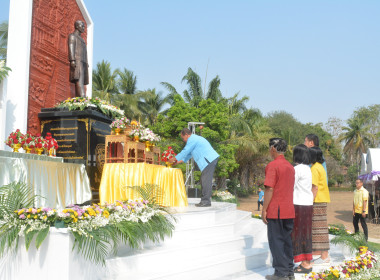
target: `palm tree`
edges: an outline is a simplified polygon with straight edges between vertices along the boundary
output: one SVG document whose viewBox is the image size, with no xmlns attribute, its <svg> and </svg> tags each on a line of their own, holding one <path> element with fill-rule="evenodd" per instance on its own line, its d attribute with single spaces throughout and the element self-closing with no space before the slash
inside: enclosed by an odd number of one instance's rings
<svg viewBox="0 0 380 280">
<path fill-rule="evenodd" d="M 137 91 L 137 78 L 132 71 L 125 68 L 122 70 L 124 71 L 116 70 L 117 76 L 117 82 L 116 82 L 118 94 L 115 97 L 115 104 L 125 111 L 127 117 L 134 119 L 140 119 L 142 114 L 138 107 L 138 103 L 141 95 Z"/>
<path fill-rule="evenodd" d="M 358 165 L 360 159 L 361 153 L 364 153 L 367 149 L 369 147 L 373 144 L 374 139 L 373 138 L 373 134 L 369 133 L 369 125 L 365 125 L 365 120 L 361 118 L 357 118 L 353 117 L 347 121 L 348 126 L 342 127 L 343 132 L 338 139 L 338 141 L 344 141 L 345 145 L 343 151 L 347 155 L 349 160 L 353 163 L 354 159 Z"/>
<path fill-rule="evenodd" d="M 7 52 L 8 34 L 8 23 L 9 22 L 5 21 L 0 24 L 0 59 L 6 59 Z"/>
<path fill-rule="evenodd" d="M 167 103 L 168 105 L 168 100 L 167 96 L 162 96 L 162 92 L 160 92 L 156 93 L 156 89 L 149 89 L 147 90 L 139 93 L 140 100 L 138 103 L 138 107 L 140 110 L 148 125 L 152 125 L 156 123 L 158 114 L 163 113 L 162 110 Z"/>
<path fill-rule="evenodd" d="M 103 60 L 102 62 L 98 63 L 95 70 L 93 70 L 93 96 L 98 97 L 111 103 L 114 103 L 114 96 L 117 92 L 116 81 L 117 71 L 111 71 L 111 66 L 109 62 Z"/>
<path fill-rule="evenodd" d="M 220 79 L 217 75 L 213 80 L 211 80 L 208 87 L 208 91 L 204 94 L 204 92 L 201 85 L 202 83 L 200 76 L 189 67 L 186 75 L 182 78 L 182 82 L 186 82 L 189 88 L 183 91 L 183 97 L 186 102 L 195 107 L 198 107 L 201 101 L 207 99 L 211 99 L 217 102 L 220 102 L 224 100 L 222 96 L 221 92 L 219 88 L 220 84 Z M 169 83 L 165 82 L 160 83 L 170 92 L 167 96 L 169 104 L 173 105 L 174 100 L 174 96 L 178 93 L 174 86 Z"/>
<path fill-rule="evenodd" d="M 183 92 L 184 99 L 190 104 L 195 107 L 199 106 L 200 101 L 204 99 L 203 92 L 201 84 L 201 79 L 197 73 L 195 73 L 189 66 L 187 74 L 182 78 L 182 82 L 184 82 L 185 81 L 188 85 L 188 89 Z"/>
</svg>

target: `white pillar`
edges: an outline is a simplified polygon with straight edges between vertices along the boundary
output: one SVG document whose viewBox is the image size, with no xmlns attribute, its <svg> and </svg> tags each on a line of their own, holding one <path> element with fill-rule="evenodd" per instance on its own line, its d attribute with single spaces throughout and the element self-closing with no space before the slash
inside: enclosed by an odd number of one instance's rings
<svg viewBox="0 0 380 280">
<path fill-rule="evenodd" d="M 29 77 L 30 55 L 31 28 L 32 22 L 32 18 L 33 0 L 10 0 L 9 17 L 8 42 L 7 51 L 7 66 L 11 68 L 3 93 L 3 116 L 5 113 L 5 120 L 0 122 L 4 137 L 1 140 L 5 139 L 10 133 L 18 128 L 23 132 L 26 132 L 27 126 L 28 98 Z"/>
</svg>

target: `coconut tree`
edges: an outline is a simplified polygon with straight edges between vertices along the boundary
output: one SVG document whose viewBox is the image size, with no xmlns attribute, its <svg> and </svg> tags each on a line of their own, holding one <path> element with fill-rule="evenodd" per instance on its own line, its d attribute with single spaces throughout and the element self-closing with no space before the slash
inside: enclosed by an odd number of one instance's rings
<svg viewBox="0 0 380 280">
<path fill-rule="evenodd" d="M 361 154 L 365 152 L 373 143 L 374 139 L 373 138 L 373 134 L 369 133 L 369 125 L 365 125 L 365 120 L 361 118 L 354 117 L 347 121 L 347 126 L 342 127 L 343 132 L 337 140 L 345 142 L 343 151 L 346 155 L 349 160 L 352 164 L 355 160 L 357 165 L 358 164 Z"/>
<path fill-rule="evenodd" d="M 141 118 L 141 113 L 138 107 L 138 103 L 140 96 L 137 90 L 137 78 L 135 74 L 131 71 L 125 68 L 124 67 L 123 71 L 119 70 L 116 70 L 117 76 L 117 80 L 116 85 L 118 94 L 115 98 L 115 102 L 117 106 L 124 110 L 126 114 L 129 118 L 133 118 L 137 119 Z"/>
<path fill-rule="evenodd" d="M 93 96 L 98 97 L 111 103 L 116 102 L 114 97 L 117 92 L 116 81 L 117 71 L 112 71 L 110 63 L 106 61 L 102 60 L 101 62 L 97 63 L 96 68 L 92 73 L 93 77 Z"/>
<path fill-rule="evenodd" d="M 156 123 L 158 114 L 163 113 L 163 109 L 166 104 L 168 104 L 168 100 L 167 96 L 163 96 L 162 92 L 160 92 L 156 93 L 156 89 L 155 88 L 153 89 L 149 89 L 145 91 L 141 92 L 139 92 L 139 95 L 140 101 L 138 101 L 138 107 L 140 110 L 143 116 L 146 121 L 146 124 L 150 125 L 154 125 Z"/>
<path fill-rule="evenodd" d="M 217 76 L 209 83 L 207 92 L 205 94 L 202 88 L 202 81 L 199 75 L 195 72 L 189 67 L 186 75 L 182 78 L 182 82 L 186 82 L 188 88 L 182 92 L 183 97 L 186 102 L 193 106 L 198 108 L 201 101 L 205 99 L 211 99 L 217 102 L 224 100 L 221 92 L 219 88 L 220 84 L 220 78 Z M 162 82 L 161 85 L 163 85 L 169 92 L 167 96 L 169 104 L 173 105 L 174 97 L 178 92 L 172 84 L 166 82 Z"/>
</svg>

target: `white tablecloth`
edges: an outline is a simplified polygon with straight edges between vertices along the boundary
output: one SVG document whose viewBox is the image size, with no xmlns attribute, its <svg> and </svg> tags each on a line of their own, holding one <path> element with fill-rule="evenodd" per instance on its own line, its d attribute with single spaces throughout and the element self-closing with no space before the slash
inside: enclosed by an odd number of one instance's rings
<svg viewBox="0 0 380 280">
<path fill-rule="evenodd" d="M 84 164 L 78 164 L 27 159 L 22 158 L 4 157 L 0 157 L 0 185 L 3 186 L 15 181 L 25 182 L 32 187 L 35 195 L 40 195 L 35 202 L 35 207 L 46 207 L 63 208 L 68 205 L 73 204 L 80 204 L 90 200 L 92 197 L 89 180 Z"/>
</svg>

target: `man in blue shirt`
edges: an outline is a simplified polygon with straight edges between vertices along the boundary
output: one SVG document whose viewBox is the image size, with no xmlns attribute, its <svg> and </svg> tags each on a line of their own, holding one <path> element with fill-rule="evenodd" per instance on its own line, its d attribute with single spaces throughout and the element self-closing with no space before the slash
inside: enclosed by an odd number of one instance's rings
<svg viewBox="0 0 380 280">
<path fill-rule="evenodd" d="M 259 191 L 258 196 L 259 194 L 258 203 L 258 210 L 256 211 L 260 211 L 260 205 L 264 206 L 263 205 L 264 201 L 264 190 L 263 192 L 261 188 L 259 188 Z"/>
<path fill-rule="evenodd" d="M 177 164 L 188 161 L 192 156 L 201 171 L 201 175 L 202 197 L 200 203 L 194 206 L 201 207 L 207 207 L 211 206 L 212 184 L 213 175 L 218 161 L 219 157 L 218 153 L 214 150 L 209 142 L 205 138 L 191 133 L 190 129 L 184 128 L 181 132 L 181 138 L 186 144 L 184 148 L 175 158 Z M 168 161 L 174 164 L 174 158 Z"/>
</svg>

